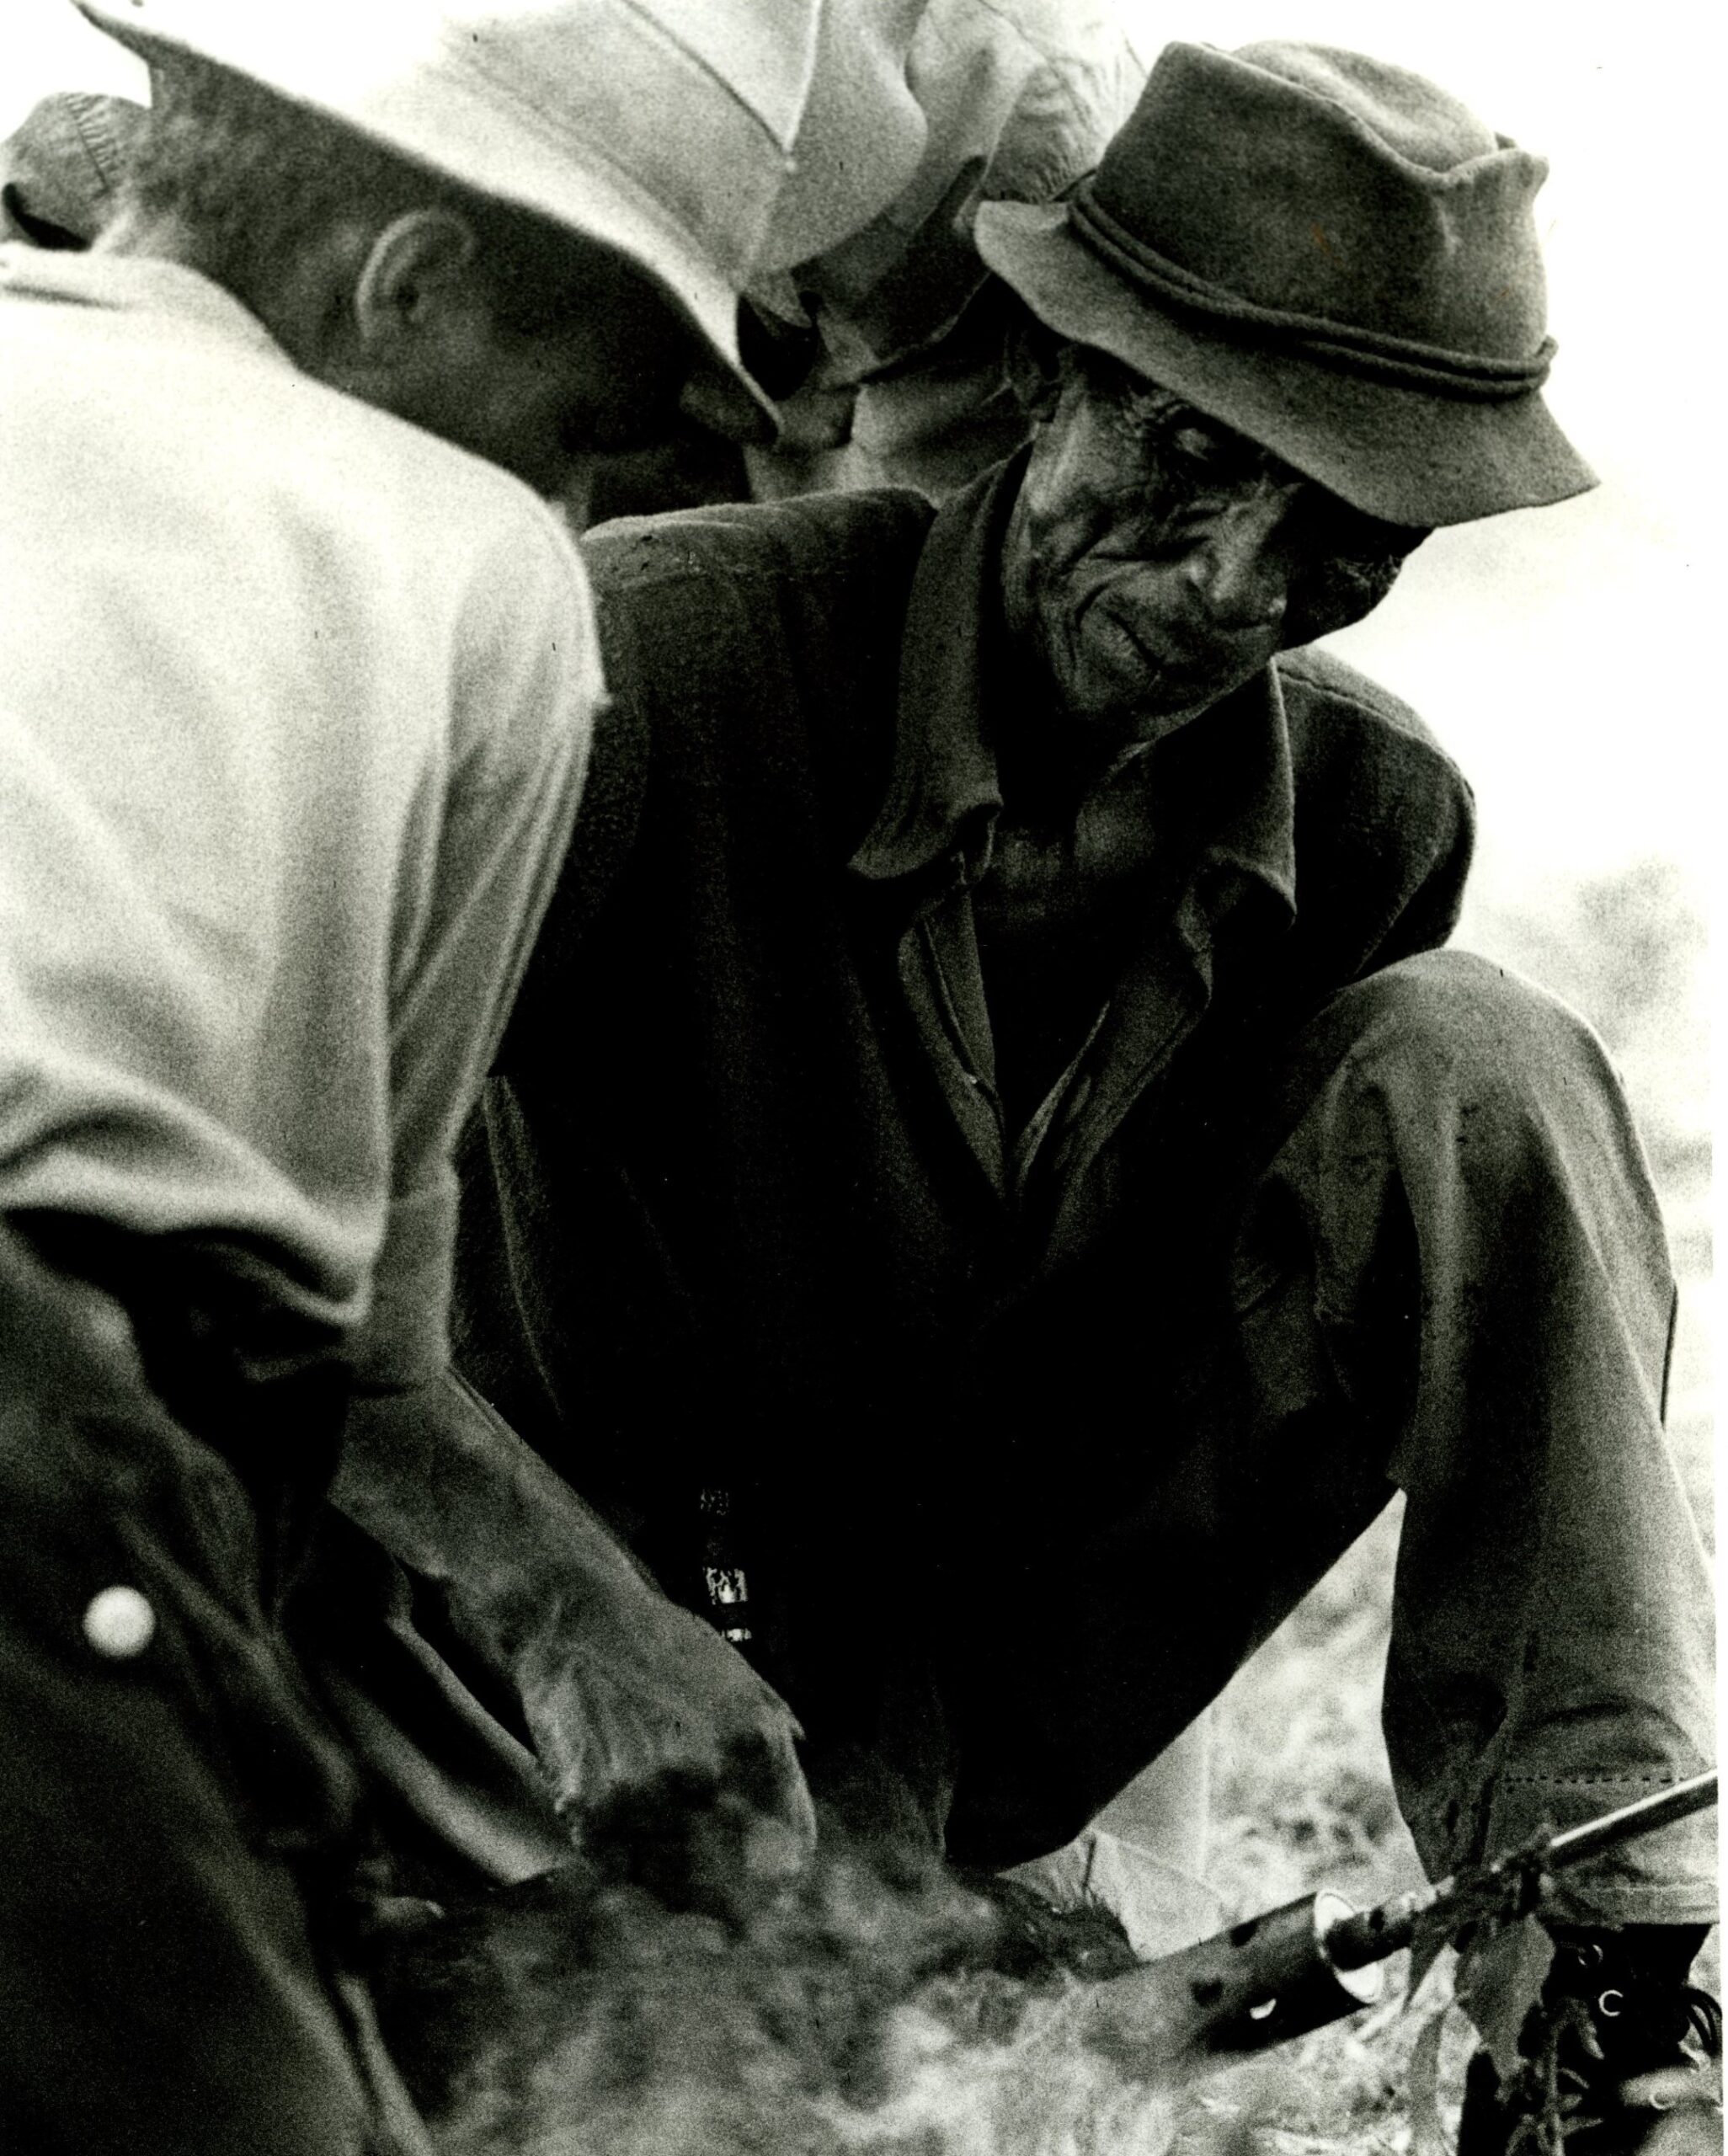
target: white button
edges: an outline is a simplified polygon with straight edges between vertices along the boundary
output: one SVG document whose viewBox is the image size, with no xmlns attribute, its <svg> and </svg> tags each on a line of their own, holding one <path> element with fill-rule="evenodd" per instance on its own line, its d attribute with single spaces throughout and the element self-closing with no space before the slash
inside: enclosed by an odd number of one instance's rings
<svg viewBox="0 0 1728 2156">
<path fill-rule="evenodd" d="M 82 1623 L 88 1641 L 100 1655 L 122 1660 L 137 1656 L 149 1645 L 156 1628 L 155 1613 L 145 1595 L 130 1586 L 115 1586 L 102 1590 L 88 1604 Z"/>
</svg>

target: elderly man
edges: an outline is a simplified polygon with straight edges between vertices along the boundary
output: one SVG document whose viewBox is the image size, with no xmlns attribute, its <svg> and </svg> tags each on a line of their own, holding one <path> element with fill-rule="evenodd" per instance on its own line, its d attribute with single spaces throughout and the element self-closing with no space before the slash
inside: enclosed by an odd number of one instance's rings
<svg viewBox="0 0 1728 2156">
<path fill-rule="evenodd" d="M 737 290 L 778 185 L 808 72 L 808 11 L 792 9 L 736 77 L 721 50 L 733 9 L 708 7 L 712 45 L 673 45 L 654 1 L 457 10 L 406 0 L 331 38 L 200 0 L 90 8 L 148 54 L 158 101 L 96 250 L 0 250 L 0 579 L 7 594 L 0 770 L 0 1480 L 8 1540 L 1 1575 L 0 2141 L 19 2151 L 265 2156 L 424 2146 L 380 2060 L 338 1918 L 355 1854 L 355 1763 L 312 1700 L 279 1620 L 352 1392 L 389 1396 L 443 1373 L 456 1202 L 452 1148 L 493 1049 L 567 841 L 601 684 L 588 588 L 568 532 L 543 500 L 593 454 L 664 428 L 681 399 L 755 416 L 733 342 Z M 800 1806 L 786 1711 L 738 1659 L 608 1549 L 611 1576 L 676 1678 L 646 1707 L 669 1736 L 701 1712 L 766 1738 Z M 737 184 L 717 209 L 706 189 L 721 152 Z"/>
<path fill-rule="evenodd" d="M 1058 206 L 986 205 L 979 250 L 1044 325 L 1016 365 L 1033 443 L 939 511 L 910 494 L 836 495 L 614 526 L 589 542 L 613 703 L 574 851 L 488 1097 L 486 1156 L 472 1164 L 461 1345 L 481 1391 L 617 1523 L 673 1593 L 712 1607 L 802 1716 L 813 1779 L 863 1747 L 903 1776 L 957 1859 L 1006 1866 L 1062 1844 L 1186 1726 L 1396 1489 L 1407 1497 L 1384 1710 L 1400 1804 L 1435 1873 L 1700 1767 L 1711 1746 L 1708 1578 L 1660 1426 L 1672 1286 L 1640 1149 L 1598 1043 L 1560 1005 L 1469 957 L 1446 953 L 1472 844 L 1466 785 L 1415 714 L 1309 643 L 1378 605 L 1427 530 L 1577 494 L 1592 481 L 1540 400 L 1550 356 L 1531 204 L 1545 168 L 1425 81 L 1352 54 L 1275 43 L 1232 54 L 1173 45 L 1097 171 Z M 1677 1832 L 1600 1866 L 1553 1912 L 1561 1952 L 1502 2105 L 1485 2059 L 1470 2104 L 1472 2147 L 1497 2147 L 1554 2087 L 1552 2049 L 1589 2084 L 1566 2127 L 1612 2112 L 1628 2079 L 1680 2056 L 1688 1967 L 1715 1909 L 1709 1836 Z M 516 1597 L 560 1559 L 516 1530 L 493 1566 Z M 1637 2117 L 1619 2113 L 1593 2148 L 1632 2146 Z"/>
</svg>

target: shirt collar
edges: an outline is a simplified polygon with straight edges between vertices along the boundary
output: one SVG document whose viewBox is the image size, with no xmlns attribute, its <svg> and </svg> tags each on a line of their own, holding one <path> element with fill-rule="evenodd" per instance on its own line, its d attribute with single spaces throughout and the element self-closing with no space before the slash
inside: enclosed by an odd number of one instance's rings
<svg viewBox="0 0 1728 2156">
<path fill-rule="evenodd" d="M 1125 774 L 1125 783 L 1141 786 L 1160 851 L 1181 864 L 1180 882 L 1210 891 L 1214 916 L 1230 911 L 1245 889 L 1256 887 L 1277 902 L 1277 911 L 1288 920 L 1296 911 L 1295 782 L 1289 728 L 1277 660 L 1162 744 Z"/>
<path fill-rule="evenodd" d="M 875 883 L 928 876 L 938 864 L 952 863 L 961 884 L 976 883 L 989 869 L 995 822 L 1003 806 L 996 762 L 987 734 L 987 652 L 1001 626 L 997 579 L 1000 550 L 1029 452 L 1024 449 L 944 504 L 931 526 L 914 576 L 902 648 L 893 755 L 887 792 L 872 826 L 850 862 L 854 873 Z M 1148 811 L 1173 851 L 1188 855 L 1187 876 L 1213 873 L 1239 888 L 1243 878 L 1266 887 L 1288 915 L 1295 909 L 1294 783 L 1287 718 L 1275 664 L 1128 769 L 1120 782 L 1144 788 Z"/>
<path fill-rule="evenodd" d="M 0 289 L 9 296 L 173 318 L 178 323 L 227 341 L 243 342 L 291 367 L 293 362 L 254 314 L 221 286 L 189 266 L 159 257 L 38 248 L 19 243 L 0 244 Z"/>
<path fill-rule="evenodd" d="M 995 634 L 1000 608 L 995 581 L 1000 543 L 1018 489 L 1027 451 L 977 478 L 941 508 L 930 528 L 914 575 L 901 650 L 894 749 L 887 793 L 872 827 L 851 862 L 856 874 L 883 883 L 919 874 L 958 853 L 967 880 L 976 880 L 988 866 L 994 821 L 1002 805 L 995 761 L 985 738 L 982 679 L 986 643 Z"/>
</svg>

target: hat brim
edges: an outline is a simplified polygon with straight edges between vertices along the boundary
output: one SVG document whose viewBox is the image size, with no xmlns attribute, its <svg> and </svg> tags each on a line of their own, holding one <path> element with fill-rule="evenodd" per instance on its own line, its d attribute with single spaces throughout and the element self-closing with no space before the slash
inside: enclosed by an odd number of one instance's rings
<svg viewBox="0 0 1728 2156">
<path fill-rule="evenodd" d="M 490 197 L 515 205 L 615 250 L 645 274 L 694 328 L 717 362 L 698 403 L 705 424 L 744 441 L 771 442 L 780 428 L 776 408 L 744 366 L 738 344 L 739 294 L 700 248 L 629 175 L 597 157 L 585 163 L 567 143 L 541 140 L 526 129 L 515 131 L 507 154 L 500 153 L 499 109 L 481 88 L 446 67 L 440 71 L 435 107 L 410 83 L 381 88 L 364 109 L 350 109 L 319 93 L 314 67 L 301 77 L 273 46 L 266 66 L 248 44 L 250 11 L 207 0 L 128 0 L 124 14 L 108 0 L 74 0 L 94 25 L 147 59 L 178 51 L 222 65 L 370 137 L 385 148 Z"/>
<path fill-rule="evenodd" d="M 1485 401 L 1454 398 L 1347 372 L 1288 348 L 1229 334 L 1197 312 L 1179 312 L 1113 271 L 1075 235 L 1064 205 L 982 205 L 974 232 L 982 259 L 1059 335 L 1101 350 L 1266 448 L 1363 513 L 1395 524 L 1425 528 L 1466 522 L 1512 510 L 1549 504 L 1590 490 L 1598 481 L 1560 430 L 1539 394 Z"/>
</svg>

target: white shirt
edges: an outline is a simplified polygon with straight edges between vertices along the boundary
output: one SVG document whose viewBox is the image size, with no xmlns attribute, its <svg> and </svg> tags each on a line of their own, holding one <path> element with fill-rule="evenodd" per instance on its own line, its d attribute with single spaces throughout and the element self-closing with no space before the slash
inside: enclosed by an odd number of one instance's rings
<svg viewBox="0 0 1728 2156">
<path fill-rule="evenodd" d="M 422 431 L 304 376 L 239 302 L 191 270 L 161 261 L 6 248 L 0 263 L 0 1212 L 47 1207 L 151 1232 L 214 1231 L 239 1237 L 280 1271 L 285 1298 L 352 1330 L 360 1376 L 378 1385 L 409 1384 L 442 1366 L 456 1199 L 451 1148 L 488 1065 L 568 841 L 601 680 L 590 599 L 576 551 L 553 514 L 515 480 Z"/>
</svg>

